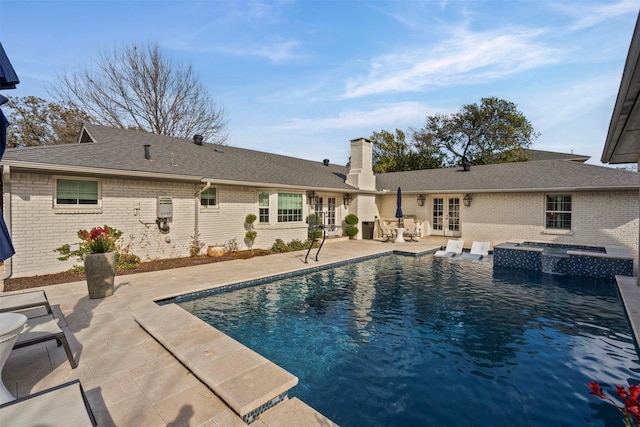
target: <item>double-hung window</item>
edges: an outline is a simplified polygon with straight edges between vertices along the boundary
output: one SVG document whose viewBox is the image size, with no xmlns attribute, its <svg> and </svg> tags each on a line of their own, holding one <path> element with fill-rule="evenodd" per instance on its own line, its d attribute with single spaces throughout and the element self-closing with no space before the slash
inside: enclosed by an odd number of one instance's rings
<svg viewBox="0 0 640 427">
<path fill-rule="evenodd" d="M 302 194 L 288 193 L 278 193 L 278 223 L 287 222 L 298 222 L 302 221 L 302 209 L 303 207 Z"/>
<path fill-rule="evenodd" d="M 90 205 L 95 206 L 99 205 L 99 180 L 66 179 L 59 178 L 55 180 L 55 206 L 71 206 Z"/>
<path fill-rule="evenodd" d="M 269 192 L 259 192 L 259 223 L 269 223 Z"/>
<path fill-rule="evenodd" d="M 546 229 L 563 230 L 571 230 L 572 218 L 572 196 L 565 194 L 548 194 L 546 197 Z"/>
<path fill-rule="evenodd" d="M 216 188 L 208 188 L 208 189 L 202 192 L 200 198 L 200 203 L 202 207 L 216 207 L 217 205 L 217 193 Z"/>
</svg>

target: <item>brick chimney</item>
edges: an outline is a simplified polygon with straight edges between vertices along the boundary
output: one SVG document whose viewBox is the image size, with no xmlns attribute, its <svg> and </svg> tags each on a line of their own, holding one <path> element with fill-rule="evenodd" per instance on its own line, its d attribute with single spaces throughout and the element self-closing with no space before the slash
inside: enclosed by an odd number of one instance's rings
<svg viewBox="0 0 640 427">
<path fill-rule="evenodd" d="M 372 170 L 373 154 L 373 145 L 371 141 L 365 138 L 358 138 L 351 140 L 351 150 L 350 169 L 345 180 L 347 184 L 361 190 L 375 190 L 375 177 Z"/>
</svg>

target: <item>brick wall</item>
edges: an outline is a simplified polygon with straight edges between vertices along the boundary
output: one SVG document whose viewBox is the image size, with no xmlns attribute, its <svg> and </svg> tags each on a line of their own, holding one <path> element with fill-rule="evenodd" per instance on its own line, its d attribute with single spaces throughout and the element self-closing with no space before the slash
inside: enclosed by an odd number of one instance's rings
<svg viewBox="0 0 640 427">
<path fill-rule="evenodd" d="M 66 243 L 72 244 L 78 241 L 76 231 L 106 224 L 123 231 L 123 242 L 130 245 L 131 252 L 143 260 L 188 256 L 195 232 L 196 214 L 198 218 L 198 240 L 204 243 L 203 254 L 209 245 L 223 244 L 235 238 L 240 249 L 247 249 L 244 239 L 246 231 L 244 222 L 247 214 L 252 213 L 258 215 L 258 193 L 262 190 L 233 186 L 217 186 L 218 206 L 211 208 L 201 208 L 194 196 L 203 184 L 191 184 L 119 179 L 101 179 L 102 206 L 85 209 L 53 209 L 54 178 L 48 175 L 20 173 L 11 173 L 11 230 L 16 253 L 12 258 L 13 277 L 19 277 L 63 271 L 81 263 L 75 259 L 64 261 L 57 260 L 59 254 L 54 250 Z M 272 221 L 268 224 L 254 224 L 258 234 L 253 248 L 270 248 L 278 237 L 286 242 L 294 239 L 304 240 L 307 236 L 307 226 L 305 222 L 277 224 L 277 190 L 272 190 L 273 196 L 271 207 Z M 156 223 L 158 196 L 170 196 L 173 203 L 173 219 L 168 224 L 171 230 L 166 235 L 160 232 Z M 303 220 L 308 214 L 309 205 L 303 205 Z"/>
<path fill-rule="evenodd" d="M 470 207 L 461 206 L 462 236 L 465 240 L 486 240 L 496 244 L 502 241 L 526 239 L 561 243 L 584 244 L 605 244 L 626 246 L 634 254 L 638 253 L 639 202 L 635 191 L 619 191 L 615 192 L 572 192 L 572 228 L 571 232 L 545 230 L 545 193 L 512 193 L 474 194 Z"/>
</svg>

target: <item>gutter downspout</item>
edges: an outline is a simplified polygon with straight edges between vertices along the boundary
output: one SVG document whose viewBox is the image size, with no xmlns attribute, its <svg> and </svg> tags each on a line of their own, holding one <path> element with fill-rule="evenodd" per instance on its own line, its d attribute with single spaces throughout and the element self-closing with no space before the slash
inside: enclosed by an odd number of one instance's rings
<svg viewBox="0 0 640 427">
<path fill-rule="evenodd" d="M 8 230 L 11 232 L 11 211 L 11 197 L 10 166 L 5 165 L 3 168 L 3 209 L 2 211 L 5 216 L 5 222 Z M 4 261 L 4 273 L 1 280 L 9 279 L 12 275 L 12 257 L 11 257 Z M 0 290 L 4 291 L 4 284 Z"/>
<path fill-rule="evenodd" d="M 198 240 L 199 230 L 199 199 L 201 194 L 205 191 L 210 188 L 212 184 L 211 181 L 207 181 L 204 187 L 199 190 L 195 193 L 195 207 L 194 212 L 195 210 L 194 219 L 195 217 L 194 226 L 194 240 Z"/>
</svg>

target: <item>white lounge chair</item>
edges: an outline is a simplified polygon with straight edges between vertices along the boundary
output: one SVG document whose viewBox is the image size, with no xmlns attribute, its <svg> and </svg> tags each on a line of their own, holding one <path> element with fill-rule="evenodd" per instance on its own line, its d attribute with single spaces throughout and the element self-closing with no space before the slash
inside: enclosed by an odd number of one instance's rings
<svg viewBox="0 0 640 427">
<path fill-rule="evenodd" d="M 462 254 L 464 244 L 464 240 L 454 240 L 450 239 L 447 244 L 445 250 L 439 250 L 435 252 L 434 256 L 439 257 L 453 257 Z"/>
<path fill-rule="evenodd" d="M 483 258 L 488 255 L 490 244 L 490 242 L 483 242 L 473 241 L 471 249 L 469 253 L 463 253 L 461 257 L 464 259 L 479 260 Z"/>
<path fill-rule="evenodd" d="M 418 235 L 417 227 L 413 218 L 406 218 L 403 220 L 405 229 L 404 236 L 410 239 L 410 241 L 415 241 L 415 242 L 419 241 L 416 238 Z"/>
</svg>

